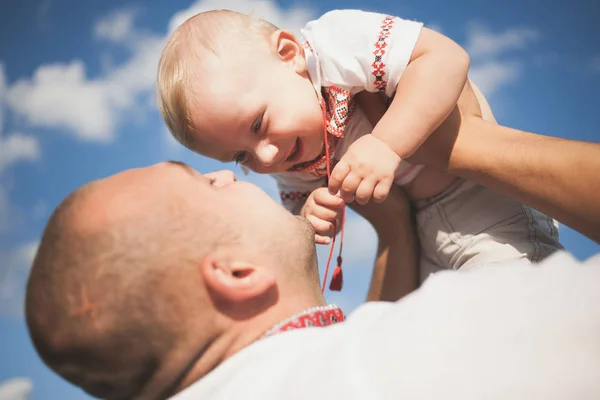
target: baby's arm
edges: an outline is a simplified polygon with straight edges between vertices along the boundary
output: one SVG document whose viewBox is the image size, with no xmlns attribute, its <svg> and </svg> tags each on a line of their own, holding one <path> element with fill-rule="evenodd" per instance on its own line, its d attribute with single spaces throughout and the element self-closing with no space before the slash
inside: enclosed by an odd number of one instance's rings
<svg viewBox="0 0 600 400">
<path fill-rule="evenodd" d="M 445 36 L 423 27 L 421 23 L 381 14 L 351 10 L 338 10 L 327 13 L 317 21 L 309 23 L 303 33 L 318 56 L 323 78 L 321 85 L 341 88 L 355 94 L 363 91 L 384 93 L 387 97 L 394 97 L 391 107 L 374 129 L 371 135 L 364 135 L 351 144 L 332 172 L 329 187 L 332 194 L 339 193 L 347 203 L 355 199 L 360 204 L 364 204 L 372 198 L 376 201 L 383 201 L 396 178 L 396 174 L 403 158 L 410 156 L 449 114 L 455 104 L 466 81 L 470 58 L 461 47 Z"/>
<path fill-rule="evenodd" d="M 428 28 L 422 28 L 410 60 L 396 88 L 396 94 L 387 111 L 375 127 L 372 134 L 387 144 L 402 160 L 412 155 L 427 138 L 447 117 L 455 106 L 466 82 L 470 62 L 469 57 L 465 50 L 451 39 Z"/>
</svg>

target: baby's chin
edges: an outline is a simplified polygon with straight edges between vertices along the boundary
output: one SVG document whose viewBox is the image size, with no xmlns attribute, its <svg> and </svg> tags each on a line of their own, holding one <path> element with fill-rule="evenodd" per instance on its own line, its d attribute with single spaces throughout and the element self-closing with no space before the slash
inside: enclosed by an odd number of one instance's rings
<svg viewBox="0 0 600 400">
<path fill-rule="evenodd" d="M 310 166 L 314 163 L 322 158 L 325 154 L 325 147 L 323 146 L 320 152 L 317 153 L 317 155 L 307 161 L 296 164 L 287 170 L 290 171 L 299 171 L 309 167 Z"/>
</svg>

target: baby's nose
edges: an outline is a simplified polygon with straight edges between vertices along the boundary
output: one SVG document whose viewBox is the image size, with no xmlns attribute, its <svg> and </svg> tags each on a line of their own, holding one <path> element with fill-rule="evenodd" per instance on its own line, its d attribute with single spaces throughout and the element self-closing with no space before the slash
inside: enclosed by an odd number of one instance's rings
<svg viewBox="0 0 600 400">
<path fill-rule="evenodd" d="M 279 148 L 275 145 L 271 143 L 267 143 L 263 141 L 263 142 L 259 143 L 256 153 L 257 158 L 262 165 L 266 167 L 269 167 L 273 165 L 277 162 L 277 157 L 279 153 Z"/>
</svg>

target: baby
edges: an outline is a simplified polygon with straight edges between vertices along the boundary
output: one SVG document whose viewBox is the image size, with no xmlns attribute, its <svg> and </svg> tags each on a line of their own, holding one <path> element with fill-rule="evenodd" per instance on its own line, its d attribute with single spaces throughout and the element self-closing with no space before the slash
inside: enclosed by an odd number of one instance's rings
<svg viewBox="0 0 600 400">
<path fill-rule="evenodd" d="M 292 212 L 306 217 L 314 227 L 317 243 L 329 244 L 334 222 L 339 220 L 345 202 L 384 201 L 392 184 L 401 185 L 414 204 L 421 248 L 421 279 L 440 269 L 474 267 L 481 264 L 519 259 L 536 262 L 561 248 L 555 222 L 546 215 L 479 185 L 421 165 L 412 165 L 406 161 L 451 112 L 468 80 L 469 57 L 461 47 L 445 36 L 426 28 L 420 23 L 382 14 L 352 10 L 331 11 L 306 25 L 302 31 L 303 40 L 261 19 L 227 10 L 217 10 L 198 14 L 181 25 L 168 41 L 160 60 L 157 87 L 157 95 L 161 112 L 173 136 L 186 147 L 202 155 L 225 162 L 233 161 L 258 173 L 269 173 L 276 179 L 283 204 Z M 364 91 L 379 93 L 389 104 L 388 110 L 374 127 L 355 103 L 356 95 Z M 481 93 L 474 88 L 481 102 L 487 105 Z M 490 112 L 484 118 L 494 120 Z"/>
</svg>

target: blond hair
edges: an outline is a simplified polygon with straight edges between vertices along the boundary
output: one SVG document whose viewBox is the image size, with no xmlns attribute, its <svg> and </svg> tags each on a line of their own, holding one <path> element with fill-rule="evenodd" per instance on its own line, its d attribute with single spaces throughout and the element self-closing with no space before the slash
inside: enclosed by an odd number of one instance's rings
<svg viewBox="0 0 600 400">
<path fill-rule="evenodd" d="M 169 130 L 176 140 L 186 147 L 190 147 L 189 138 L 194 129 L 192 123 L 192 116 L 190 110 L 190 104 L 193 93 L 190 89 L 190 85 L 193 75 L 193 59 L 199 60 L 201 50 L 207 50 L 216 55 L 220 55 L 228 49 L 232 51 L 231 39 L 238 43 L 247 40 L 265 40 L 274 32 L 278 30 L 276 26 L 260 18 L 228 10 L 214 10 L 206 12 L 199 13 L 185 21 L 182 25 L 178 27 L 169 39 L 162 52 L 159 63 L 156 88 L 156 95 L 160 112 Z"/>
</svg>

